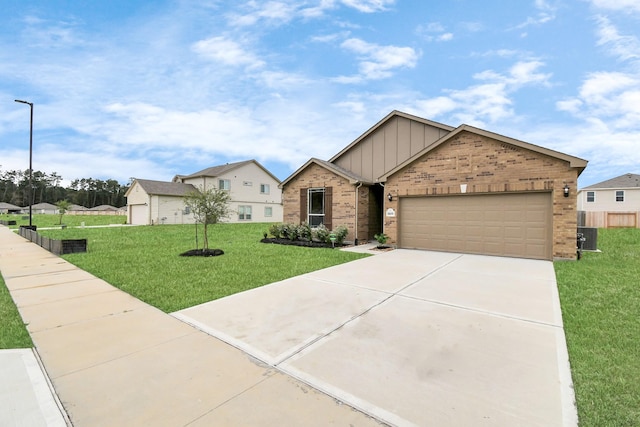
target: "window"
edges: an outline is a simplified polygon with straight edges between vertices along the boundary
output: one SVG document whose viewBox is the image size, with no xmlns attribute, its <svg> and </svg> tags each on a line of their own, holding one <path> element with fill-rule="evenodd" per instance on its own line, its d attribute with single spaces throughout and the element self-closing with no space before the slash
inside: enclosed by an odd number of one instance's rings
<svg viewBox="0 0 640 427">
<path fill-rule="evenodd" d="M 191 208 L 190 206 L 186 206 L 183 212 L 184 215 L 189 215 L 191 212 Z"/>
<path fill-rule="evenodd" d="M 587 202 L 595 202 L 595 192 L 593 191 L 589 191 L 585 194 L 587 194 Z"/>
<path fill-rule="evenodd" d="M 325 195 L 325 190 L 322 188 L 318 189 L 308 189 L 308 224 L 312 227 L 318 227 L 319 225 L 324 223 L 325 209 L 324 203 Z"/>
<path fill-rule="evenodd" d="M 263 194 L 269 194 L 270 192 L 270 188 L 269 184 L 260 184 L 260 193 Z"/>
<path fill-rule="evenodd" d="M 238 219 L 240 220 L 244 220 L 248 221 L 252 219 L 252 207 L 250 206 L 246 206 L 240 205 L 242 206 L 238 206 Z"/>
<path fill-rule="evenodd" d="M 230 190 L 230 180 L 226 179 L 220 179 L 218 188 L 221 190 Z"/>
<path fill-rule="evenodd" d="M 617 190 L 615 196 L 616 203 L 617 202 L 624 202 L 624 191 L 622 190 Z"/>
<path fill-rule="evenodd" d="M 272 207 L 265 207 L 264 210 L 264 216 L 267 217 L 272 217 Z"/>
</svg>

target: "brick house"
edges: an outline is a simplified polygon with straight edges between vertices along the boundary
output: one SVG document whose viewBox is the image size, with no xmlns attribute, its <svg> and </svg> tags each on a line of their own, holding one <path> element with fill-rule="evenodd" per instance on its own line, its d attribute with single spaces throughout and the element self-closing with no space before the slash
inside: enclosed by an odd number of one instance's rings
<svg viewBox="0 0 640 427">
<path fill-rule="evenodd" d="M 348 240 L 366 242 L 382 231 L 389 236 L 388 242 L 398 247 L 544 259 L 574 259 L 576 254 L 576 208 L 577 178 L 587 165 L 585 160 L 467 125 L 455 128 L 397 111 L 393 111 L 328 161 L 312 158 L 282 182 L 283 198 L 283 221 L 297 223 L 307 222 L 314 227 L 322 223 L 330 229 L 344 224 L 349 230 Z"/>
</svg>

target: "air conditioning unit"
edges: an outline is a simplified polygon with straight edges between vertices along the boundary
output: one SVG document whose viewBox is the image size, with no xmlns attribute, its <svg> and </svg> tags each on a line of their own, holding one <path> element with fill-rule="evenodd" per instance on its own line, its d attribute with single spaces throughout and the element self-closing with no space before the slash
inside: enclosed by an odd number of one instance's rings
<svg viewBox="0 0 640 427">
<path fill-rule="evenodd" d="M 577 227 L 577 233 L 582 233 L 585 239 L 583 246 L 583 250 L 593 251 L 597 251 L 597 239 L 598 229 L 591 227 Z"/>
</svg>

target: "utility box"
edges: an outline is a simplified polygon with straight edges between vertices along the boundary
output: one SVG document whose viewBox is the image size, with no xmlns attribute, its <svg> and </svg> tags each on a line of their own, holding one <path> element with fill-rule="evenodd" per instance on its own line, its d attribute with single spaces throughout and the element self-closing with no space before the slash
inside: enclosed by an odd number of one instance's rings
<svg viewBox="0 0 640 427">
<path fill-rule="evenodd" d="M 585 239 L 586 239 L 583 244 L 583 250 L 593 251 L 597 251 L 597 241 L 598 229 L 593 227 L 578 227 L 577 230 L 578 233 L 582 233 Z"/>
</svg>

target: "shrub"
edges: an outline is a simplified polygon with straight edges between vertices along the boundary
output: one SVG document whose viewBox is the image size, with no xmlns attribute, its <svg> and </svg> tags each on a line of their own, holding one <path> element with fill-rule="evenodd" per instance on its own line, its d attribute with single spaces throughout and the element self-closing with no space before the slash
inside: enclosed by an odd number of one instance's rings
<svg viewBox="0 0 640 427">
<path fill-rule="evenodd" d="M 314 229 L 313 228 L 313 233 L 314 239 L 321 242 L 330 243 L 329 237 L 330 235 L 330 230 L 327 229 L 324 225 L 325 224 L 320 224 L 319 226 Z"/>
<path fill-rule="evenodd" d="M 304 224 L 300 224 L 297 228 L 297 234 L 300 239 L 310 241 L 312 238 L 312 230 L 308 223 L 302 223 Z"/>
<path fill-rule="evenodd" d="M 281 238 L 283 235 L 283 225 L 285 224 L 281 224 L 273 223 L 269 228 L 269 233 L 275 238 Z"/>
<path fill-rule="evenodd" d="M 386 234 L 382 233 L 374 235 L 374 237 L 378 242 L 380 245 L 384 245 L 387 241 L 388 240 L 388 236 Z"/>
<path fill-rule="evenodd" d="M 283 237 L 288 239 L 291 240 L 296 240 L 298 237 L 298 226 L 292 223 L 285 223 L 287 224 L 283 224 L 282 231 Z"/>
<path fill-rule="evenodd" d="M 336 243 L 341 244 L 343 243 L 348 234 L 348 230 L 346 226 L 342 225 L 340 225 L 332 232 L 335 234 L 336 238 Z"/>
</svg>

